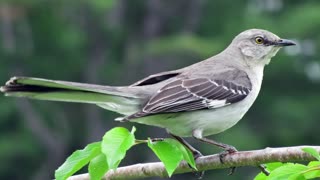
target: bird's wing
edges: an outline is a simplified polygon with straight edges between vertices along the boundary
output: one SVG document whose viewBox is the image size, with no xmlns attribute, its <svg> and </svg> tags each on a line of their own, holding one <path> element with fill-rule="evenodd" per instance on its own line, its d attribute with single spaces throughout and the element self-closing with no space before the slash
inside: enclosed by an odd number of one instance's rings
<svg viewBox="0 0 320 180">
<path fill-rule="evenodd" d="M 163 87 L 153 96 L 150 99 L 140 112 L 138 112 L 126 118 L 127 120 L 140 117 L 161 113 L 168 113 L 188 111 L 192 111 L 204 109 L 212 109 L 221 107 L 229 105 L 240 101 L 244 99 L 251 91 L 251 87 L 246 87 L 242 86 L 230 81 L 224 80 L 217 80 L 206 78 L 193 78 L 191 79 L 179 79 L 168 84 Z"/>
</svg>

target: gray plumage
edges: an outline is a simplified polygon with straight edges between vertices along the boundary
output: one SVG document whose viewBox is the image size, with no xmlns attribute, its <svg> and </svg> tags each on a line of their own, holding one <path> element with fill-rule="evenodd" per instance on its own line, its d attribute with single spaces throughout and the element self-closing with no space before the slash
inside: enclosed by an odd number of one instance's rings
<svg viewBox="0 0 320 180">
<path fill-rule="evenodd" d="M 0 90 L 10 96 L 14 96 L 27 97 L 37 99 L 88 103 L 92 103 L 109 110 L 117 112 L 125 116 L 116 119 L 123 121 L 129 121 L 166 128 L 171 133 L 180 136 L 193 136 L 200 137 L 209 135 L 219 133 L 231 127 L 239 121 L 252 105 L 259 93 L 262 81 L 264 67 L 282 46 L 295 45 L 290 41 L 282 39 L 268 31 L 256 29 L 252 29 L 240 33 L 224 51 L 208 59 L 184 68 L 152 75 L 129 86 L 118 87 L 95 85 L 62 81 L 57 81 L 37 78 L 21 77 L 14 77 L 4 86 Z"/>
</svg>

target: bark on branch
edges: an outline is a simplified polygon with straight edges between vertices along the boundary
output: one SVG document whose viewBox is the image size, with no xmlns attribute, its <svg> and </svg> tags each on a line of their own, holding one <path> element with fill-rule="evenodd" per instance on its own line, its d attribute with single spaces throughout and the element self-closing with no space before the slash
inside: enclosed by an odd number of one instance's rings
<svg viewBox="0 0 320 180">
<path fill-rule="evenodd" d="M 315 160 L 312 156 L 302 151 L 302 148 L 307 147 L 311 147 L 316 149 L 320 154 L 320 146 L 296 146 L 292 147 L 268 148 L 265 149 L 248 151 L 243 151 L 237 152 L 233 154 L 227 155 L 224 160 L 224 164 L 220 164 L 219 156 L 218 154 L 205 156 L 198 158 L 196 162 L 198 170 L 200 171 L 226 168 L 244 166 L 258 166 L 256 165 L 272 162 L 285 162 L 310 161 Z M 130 179 L 152 177 L 167 177 L 167 174 L 163 164 L 160 161 L 155 163 L 149 163 L 137 164 L 118 168 L 116 171 L 110 170 L 104 177 L 105 180 L 114 179 Z M 185 173 L 194 171 L 183 161 L 176 170 L 174 174 L 178 174 Z M 68 180 L 88 180 L 90 179 L 88 174 L 81 174 L 70 177 Z"/>
</svg>

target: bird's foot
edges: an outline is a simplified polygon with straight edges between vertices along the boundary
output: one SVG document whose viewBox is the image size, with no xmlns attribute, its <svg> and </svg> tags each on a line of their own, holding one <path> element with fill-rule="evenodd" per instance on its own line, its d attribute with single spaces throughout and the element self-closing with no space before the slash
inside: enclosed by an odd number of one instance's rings
<svg viewBox="0 0 320 180">
<path fill-rule="evenodd" d="M 193 171 L 193 173 L 197 179 L 202 179 L 204 176 L 205 171 Z M 203 156 L 201 152 L 197 150 L 193 150 L 195 151 L 192 151 L 193 155 L 195 161 L 199 158 Z M 188 164 L 189 167 L 193 169 L 194 168 L 189 165 L 191 164 Z"/>
<path fill-rule="evenodd" d="M 197 150 L 193 151 L 192 151 L 194 159 L 197 160 L 198 158 L 203 156 L 201 152 Z"/>
<path fill-rule="evenodd" d="M 194 171 L 193 173 L 197 180 L 198 179 L 202 179 L 204 177 L 205 171 Z"/>
<path fill-rule="evenodd" d="M 227 146 L 229 147 L 224 148 L 224 151 L 220 153 L 219 154 L 219 158 L 221 163 L 223 164 L 224 162 L 224 160 L 223 160 L 227 155 L 232 154 L 236 152 L 238 152 L 238 150 L 234 147 L 230 145 Z"/>
<path fill-rule="evenodd" d="M 219 153 L 219 159 L 222 164 L 224 164 L 224 159 L 227 155 L 232 154 L 236 152 L 238 152 L 238 150 L 234 147 L 230 145 L 228 145 L 223 152 Z M 237 167 L 231 167 L 230 170 L 231 171 L 227 174 L 230 175 L 231 175 L 235 172 L 236 168 Z"/>
<path fill-rule="evenodd" d="M 236 152 L 238 152 L 238 150 L 234 147 L 230 145 L 228 145 L 228 146 L 224 151 L 219 154 L 219 158 L 221 163 L 223 164 L 224 162 L 224 160 L 223 160 L 227 155 L 232 154 Z M 265 165 L 261 164 L 262 165 L 258 165 L 258 167 L 262 172 L 263 173 L 267 176 L 269 176 L 270 172 L 266 169 Z M 235 172 L 236 168 L 237 167 L 231 167 L 229 172 L 228 175 L 232 175 Z"/>
</svg>

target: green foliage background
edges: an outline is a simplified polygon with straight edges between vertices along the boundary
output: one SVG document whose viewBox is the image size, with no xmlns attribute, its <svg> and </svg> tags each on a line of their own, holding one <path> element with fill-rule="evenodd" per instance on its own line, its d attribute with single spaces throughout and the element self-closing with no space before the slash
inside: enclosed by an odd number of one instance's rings
<svg viewBox="0 0 320 180">
<path fill-rule="evenodd" d="M 266 68 L 263 87 L 259 97 L 254 105 L 244 118 L 233 128 L 212 138 L 236 146 L 240 151 L 267 147 L 299 145 L 304 144 L 319 144 L 320 88 L 320 1 L 286 0 L 178 0 L 174 1 L 148 0 L 86 0 L 79 1 L 19 0 L 3 0 L 0 4 L 0 81 L 2 85 L 10 76 L 19 75 L 112 85 L 126 85 L 153 73 L 182 67 L 214 55 L 227 46 L 235 35 L 248 28 L 261 28 L 269 30 L 282 37 L 297 40 L 299 46 L 282 50 Z M 83 148 L 88 143 L 100 140 L 104 132 L 116 126 L 124 126 L 130 129 L 131 123 L 120 124 L 112 121 L 118 115 L 91 105 L 36 101 L 28 101 L 24 99 L 0 97 L 0 179 L 52 179 L 56 168 L 75 150 Z M 228 170 L 207 171 L 205 179 L 252 179 L 259 171 L 255 168 L 240 168 L 234 176 L 227 176 Z M 137 146 L 130 150 L 122 165 L 154 161 L 158 160 L 154 154 L 146 148 Z M 167 137 L 165 130 L 135 124 L 138 130 L 136 134 L 137 138 L 156 137 Z M 206 155 L 220 151 L 216 148 L 191 140 L 188 140 Z M 173 176 L 173 179 L 194 178 L 192 174 Z"/>
</svg>

